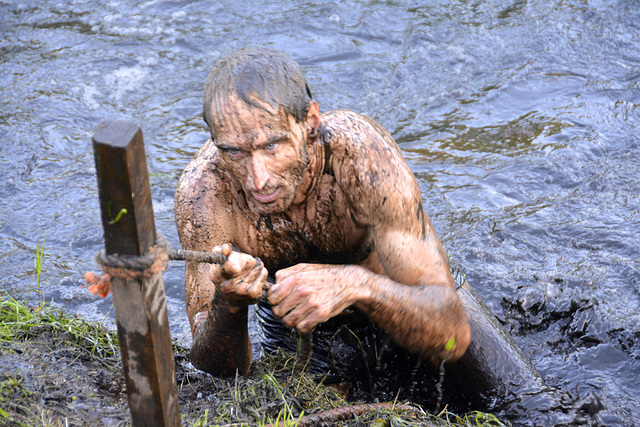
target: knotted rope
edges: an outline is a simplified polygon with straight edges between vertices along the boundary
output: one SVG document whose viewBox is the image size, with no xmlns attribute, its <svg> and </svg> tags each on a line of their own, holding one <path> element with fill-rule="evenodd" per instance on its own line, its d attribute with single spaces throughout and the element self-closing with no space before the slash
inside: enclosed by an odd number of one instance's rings
<svg viewBox="0 0 640 427">
<path fill-rule="evenodd" d="M 169 260 L 181 260 L 219 264 L 224 264 L 228 258 L 224 255 L 219 253 L 213 253 L 183 250 L 175 250 L 169 249 L 169 244 L 165 237 L 158 234 L 156 245 L 152 246 L 146 255 L 134 255 L 106 254 L 105 250 L 98 252 L 95 257 L 96 263 L 100 265 L 104 275 L 100 277 L 91 272 L 85 272 L 85 278 L 90 286 L 88 288 L 91 293 L 105 298 L 110 293 L 111 278 L 115 277 L 125 280 L 139 280 L 151 278 L 167 269 Z"/>
</svg>

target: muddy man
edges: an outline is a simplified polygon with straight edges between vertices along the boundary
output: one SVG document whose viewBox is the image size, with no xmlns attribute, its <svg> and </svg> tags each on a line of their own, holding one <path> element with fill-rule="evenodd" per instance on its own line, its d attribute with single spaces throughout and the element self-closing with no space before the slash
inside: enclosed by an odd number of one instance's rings
<svg viewBox="0 0 640 427">
<path fill-rule="evenodd" d="M 381 399 L 408 398 L 426 405 L 441 386 L 442 362 L 451 366 L 444 382 L 446 402 L 458 399 L 464 404 L 499 409 L 501 401 L 518 417 L 548 424 L 559 401 L 462 276 L 449 266 L 448 259 L 424 209 L 419 186 L 392 136 L 375 121 L 346 109 L 320 114 L 300 66 L 280 51 L 251 47 L 221 59 L 210 73 L 205 86 L 204 115 L 211 137 L 184 171 L 178 186 L 175 206 L 179 236 L 184 249 L 222 253 L 229 259 L 222 265 L 188 262 L 186 268 L 186 306 L 193 334 L 191 361 L 200 369 L 222 378 L 247 373 L 253 356 L 248 330 L 249 307 L 255 303 L 263 331 L 262 348 L 269 352 L 282 347 L 293 352 L 297 349 L 296 333 L 313 334 L 312 370 L 336 374 L 337 381 L 347 379 L 353 396 Z"/>
<path fill-rule="evenodd" d="M 176 216 L 181 245 L 186 249 L 228 254 L 228 261 L 221 266 L 189 262 L 186 267 L 186 305 L 194 339 L 190 357 L 196 367 L 222 378 L 247 373 L 253 356 L 247 324 L 249 306 L 260 301 L 270 273 L 275 275 L 275 284 L 270 285 L 265 302 L 284 326 L 305 333 L 350 309 L 365 315 L 403 349 L 434 361 L 455 360 L 463 355 L 470 341 L 470 330 L 452 280 L 446 255 L 423 206 L 419 186 L 392 136 L 375 121 L 346 109 L 321 114 L 298 63 L 277 50 L 249 47 L 220 60 L 207 77 L 204 99 L 204 115 L 211 137 L 183 172 L 176 195 Z"/>
</svg>

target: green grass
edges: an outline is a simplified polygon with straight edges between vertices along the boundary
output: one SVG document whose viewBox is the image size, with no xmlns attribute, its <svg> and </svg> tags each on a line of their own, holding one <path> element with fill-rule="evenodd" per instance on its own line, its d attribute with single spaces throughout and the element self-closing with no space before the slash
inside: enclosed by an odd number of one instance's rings
<svg viewBox="0 0 640 427">
<path fill-rule="evenodd" d="M 248 377 L 231 380 L 213 380 L 215 385 L 212 390 L 210 377 L 204 376 L 206 380 L 199 385 L 211 400 L 191 397 L 181 402 L 183 425 L 195 427 L 214 426 L 256 426 L 277 425 L 287 427 L 297 427 L 306 414 L 314 414 L 363 402 L 347 402 L 338 390 L 324 385 L 321 377 L 308 374 L 296 363 L 296 358 L 284 353 L 263 357 L 254 363 Z M 27 341 L 46 335 L 65 346 L 70 346 L 98 361 L 107 369 L 114 373 L 114 357 L 119 356 L 119 346 L 117 334 L 103 326 L 66 313 L 41 299 L 31 306 L 26 302 L 19 301 L 0 290 L 0 355 L 15 348 L 16 343 L 25 342 L 25 348 L 18 351 L 28 355 Z M 391 406 L 342 422 L 329 422 L 324 425 L 348 426 L 365 425 L 378 427 L 395 426 L 440 426 L 491 427 L 505 426 L 494 415 L 474 411 L 461 417 L 444 410 L 439 414 L 432 415 L 420 410 L 414 413 L 398 410 Z M 0 424 L 51 426 L 63 425 L 59 418 L 51 418 L 51 412 L 32 403 L 39 400 L 37 391 L 31 391 L 25 384 L 24 373 L 19 371 L 10 375 L 0 375 Z M 34 277 L 37 287 L 36 292 L 40 293 L 40 283 L 44 257 L 44 240 L 37 244 Z M 174 352 L 184 359 L 185 350 L 174 344 Z M 72 418 L 73 412 L 62 415 Z M 193 374 L 182 374 L 187 378 Z"/>
<path fill-rule="evenodd" d="M 18 340 L 26 340 L 35 335 L 47 331 L 54 335 L 62 338 L 72 345 L 95 356 L 103 358 L 114 356 L 119 353 L 118 335 L 99 324 L 93 323 L 65 313 L 44 302 L 40 303 L 34 307 L 30 307 L 25 303 L 18 301 L 5 293 L 0 295 L 0 342 L 14 342 Z"/>
<path fill-rule="evenodd" d="M 0 341 L 11 342 L 17 340 L 24 340 L 45 330 L 50 331 L 53 335 L 63 337 L 71 344 L 93 355 L 103 358 L 113 356 L 118 354 L 119 345 L 116 333 L 107 329 L 101 325 L 84 320 L 74 316 L 70 316 L 46 303 L 43 296 L 34 307 L 27 306 L 32 291 L 42 295 L 40 284 L 44 258 L 45 235 L 41 242 L 36 242 L 34 269 L 31 283 L 27 294 L 26 303 L 16 300 L 5 292 L 0 293 Z M 36 287 L 34 290 L 34 278 L 36 282 Z"/>
<path fill-rule="evenodd" d="M 32 291 L 34 291 L 42 297 L 41 287 L 40 289 L 42 268 L 44 259 L 44 247 L 46 238 L 46 234 L 41 243 L 37 241 L 36 243 L 34 265 L 34 269 L 31 282 L 29 288 L 27 296 L 27 301 L 29 301 L 29 298 Z M 34 278 L 36 281 L 36 287 L 34 290 L 34 283 L 33 285 Z"/>
<path fill-rule="evenodd" d="M 0 357 L 12 360 L 23 358 L 27 370 L 8 371 L 12 374 L 0 371 L 0 426 L 8 425 L 23 426 L 64 426 L 68 419 L 57 410 L 50 407 L 42 400 L 43 386 L 50 377 L 55 384 L 55 378 L 41 371 L 40 364 L 49 362 L 35 362 L 43 357 L 43 348 L 50 348 L 49 352 L 55 352 L 57 348 L 71 349 L 76 359 L 73 363 L 82 363 L 82 360 L 97 360 L 107 370 L 116 375 L 118 370 L 116 360 L 119 350 L 117 335 L 103 326 L 69 315 L 45 302 L 41 301 L 32 306 L 25 302 L 16 300 L 5 292 L 0 292 Z M 70 384 L 69 390 L 75 393 L 75 386 Z M 34 352 L 37 346 L 40 350 Z"/>
</svg>

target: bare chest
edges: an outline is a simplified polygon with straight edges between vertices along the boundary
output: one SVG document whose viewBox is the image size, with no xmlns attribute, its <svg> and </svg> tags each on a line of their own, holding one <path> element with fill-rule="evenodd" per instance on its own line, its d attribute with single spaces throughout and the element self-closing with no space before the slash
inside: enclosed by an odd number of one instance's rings
<svg viewBox="0 0 640 427">
<path fill-rule="evenodd" d="M 293 207 L 281 214 L 248 218 L 247 232 L 239 242 L 242 250 L 260 257 L 269 271 L 273 272 L 303 262 L 313 262 L 335 264 L 352 264 L 361 262 L 372 252 L 373 245 L 368 229 L 357 225 L 353 219 L 347 202 L 331 176 L 325 176 L 319 185 L 319 189 L 304 204 Z"/>
</svg>

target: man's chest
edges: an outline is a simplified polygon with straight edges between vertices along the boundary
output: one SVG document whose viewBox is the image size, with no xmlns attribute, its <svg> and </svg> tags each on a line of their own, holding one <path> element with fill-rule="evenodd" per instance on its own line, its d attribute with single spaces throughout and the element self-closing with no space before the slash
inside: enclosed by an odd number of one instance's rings
<svg viewBox="0 0 640 427">
<path fill-rule="evenodd" d="M 368 229 L 357 225 L 353 219 L 349 206 L 343 195 L 330 179 L 326 178 L 312 197 L 303 204 L 295 207 L 282 214 L 252 218 L 246 229 L 247 231 L 238 242 L 248 252 L 260 257 L 271 272 L 302 262 L 311 262 L 345 264 L 358 263 L 366 258 L 374 246 Z"/>
</svg>

